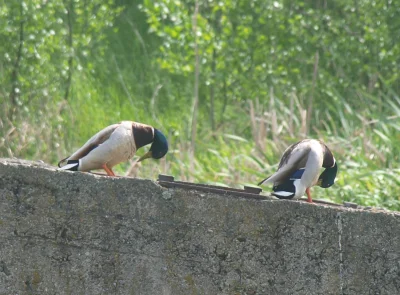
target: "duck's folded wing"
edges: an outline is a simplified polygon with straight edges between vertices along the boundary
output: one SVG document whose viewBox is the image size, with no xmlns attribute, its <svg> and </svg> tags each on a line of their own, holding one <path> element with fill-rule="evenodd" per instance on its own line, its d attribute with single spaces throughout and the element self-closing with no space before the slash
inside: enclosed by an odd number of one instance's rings
<svg viewBox="0 0 400 295">
<path fill-rule="evenodd" d="M 83 146 L 70 156 L 65 159 L 72 160 L 78 160 L 84 157 L 91 151 L 110 138 L 111 134 L 121 125 L 119 124 L 114 124 L 107 127 L 100 131 L 87 141 Z"/>
<path fill-rule="evenodd" d="M 272 183 L 281 183 L 285 181 L 289 177 L 297 170 L 301 168 L 304 168 L 310 149 L 309 147 L 304 147 L 306 148 L 287 149 L 283 155 L 279 164 L 278 171 L 258 183 L 258 185 Z"/>
</svg>

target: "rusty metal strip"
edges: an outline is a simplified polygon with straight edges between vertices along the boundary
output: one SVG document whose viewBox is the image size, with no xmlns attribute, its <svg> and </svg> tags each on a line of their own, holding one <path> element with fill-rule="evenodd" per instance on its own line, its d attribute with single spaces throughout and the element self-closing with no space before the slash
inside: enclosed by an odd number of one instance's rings
<svg viewBox="0 0 400 295">
<path fill-rule="evenodd" d="M 158 180 L 159 184 L 165 187 L 171 188 L 175 187 L 188 189 L 192 189 L 207 192 L 222 194 L 226 194 L 238 196 L 248 198 L 254 199 L 265 200 L 269 199 L 268 197 L 259 194 L 262 190 L 258 188 L 247 187 L 246 186 L 244 190 L 240 189 L 219 186 L 204 184 L 198 184 L 186 182 L 179 181 L 175 181 L 173 176 L 165 175 L 161 175 L 160 173 Z"/>
<path fill-rule="evenodd" d="M 270 200 L 270 196 L 260 195 L 262 189 L 255 187 L 251 187 L 245 186 L 244 189 L 238 189 L 234 188 L 211 185 L 205 184 L 201 184 L 179 181 L 175 181 L 173 176 L 160 174 L 158 178 L 158 183 L 162 186 L 169 188 L 178 187 L 178 188 L 191 189 L 207 192 L 211 192 L 221 194 L 226 194 L 238 196 L 247 198 L 263 200 Z M 341 207 L 359 208 L 358 204 L 348 202 L 344 202 L 343 205 L 327 201 L 319 200 L 313 200 L 313 202 L 324 205 L 336 206 Z M 307 199 L 300 199 L 298 201 L 307 202 Z"/>
<path fill-rule="evenodd" d="M 263 189 L 255 187 L 244 186 L 244 189 L 240 189 L 227 187 L 218 186 L 206 184 L 201 184 L 179 181 L 175 181 L 173 176 L 160 174 L 159 173 L 158 182 L 162 187 L 172 188 L 176 187 L 186 189 L 190 189 L 221 194 L 225 194 L 233 195 L 246 198 L 262 200 L 271 200 L 271 196 L 260 195 Z M 343 205 L 327 201 L 319 200 L 313 200 L 314 203 L 333 206 L 360 209 L 364 207 L 355 203 L 349 202 L 343 202 Z M 107 174 L 101 173 L 96 173 L 92 172 L 90 173 L 103 176 L 107 176 Z M 307 202 L 307 199 L 297 199 L 303 202 Z"/>
</svg>

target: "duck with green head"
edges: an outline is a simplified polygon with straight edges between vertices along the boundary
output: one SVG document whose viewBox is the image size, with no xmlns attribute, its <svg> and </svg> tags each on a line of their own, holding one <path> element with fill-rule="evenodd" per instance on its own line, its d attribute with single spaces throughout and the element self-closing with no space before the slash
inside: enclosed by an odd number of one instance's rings
<svg viewBox="0 0 400 295">
<path fill-rule="evenodd" d="M 98 132 L 91 138 L 80 148 L 70 156 L 57 163 L 61 170 L 82 171 L 88 171 L 98 169 L 104 169 L 109 176 L 115 176 L 112 167 L 133 157 L 138 149 L 151 143 L 152 144 L 149 151 L 139 158 L 138 162 L 148 158 L 161 159 L 168 151 L 168 143 L 166 138 L 161 131 L 149 125 L 131 121 L 123 121 L 119 123 L 111 125 Z M 60 165 L 65 162 L 67 163 L 62 166 Z"/>
<path fill-rule="evenodd" d="M 284 153 L 279 164 L 277 172 L 260 182 L 259 185 L 269 183 L 273 183 L 273 195 L 281 199 L 299 198 L 306 193 L 308 197 L 308 202 L 312 202 L 310 187 L 317 185 L 323 188 L 328 188 L 334 184 L 338 169 L 336 161 L 332 153 L 324 143 L 318 140 L 310 139 L 305 139 L 288 147 Z M 319 175 L 320 168 L 326 169 Z"/>
</svg>

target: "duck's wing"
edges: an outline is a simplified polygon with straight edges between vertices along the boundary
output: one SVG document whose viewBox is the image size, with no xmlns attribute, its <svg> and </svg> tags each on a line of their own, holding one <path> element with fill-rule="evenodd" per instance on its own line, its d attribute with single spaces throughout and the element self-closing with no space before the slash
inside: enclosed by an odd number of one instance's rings
<svg viewBox="0 0 400 295">
<path fill-rule="evenodd" d="M 59 167 L 61 167 L 60 164 L 66 160 L 78 160 L 84 157 L 101 144 L 108 140 L 113 132 L 121 125 L 119 124 L 113 124 L 103 129 L 96 134 L 87 141 L 83 146 L 70 156 L 66 158 L 61 160 L 58 164 Z"/>
<path fill-rule="evenodd" d="M 258 185 L 272 183 L 276 183 L 278 184 L 283 182 L 289 177 L 297 170 L 301 168 L 304 168 L 307 161 L 308 155 L 311 149 L 308 144 L 300 144 L 303 142 L 299 142 L 289 147 L 284 153 L 280 161 L 278 169 L 275 173 L 261 181 Z"/>
</svg>

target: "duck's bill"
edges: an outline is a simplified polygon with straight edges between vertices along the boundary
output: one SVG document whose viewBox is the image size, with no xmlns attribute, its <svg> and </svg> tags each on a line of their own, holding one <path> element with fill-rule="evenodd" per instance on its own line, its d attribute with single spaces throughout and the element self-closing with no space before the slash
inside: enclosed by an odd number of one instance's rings
<svg viewBox="0 0 400 295">
<path fill-rule="evenodd" d="M 151 158 L 152 156 L 152 151 L 149 151 L 146 153 L 142 156 L 141 156 L 137 162 L 140 162 L 144 160 L 144 159 Z"/>
</svg>

